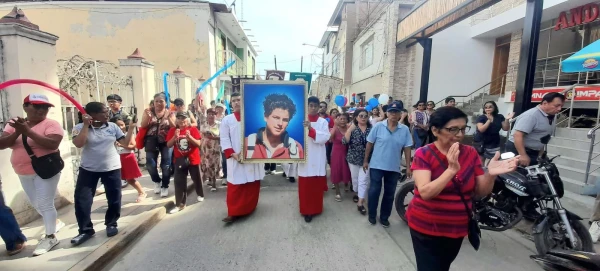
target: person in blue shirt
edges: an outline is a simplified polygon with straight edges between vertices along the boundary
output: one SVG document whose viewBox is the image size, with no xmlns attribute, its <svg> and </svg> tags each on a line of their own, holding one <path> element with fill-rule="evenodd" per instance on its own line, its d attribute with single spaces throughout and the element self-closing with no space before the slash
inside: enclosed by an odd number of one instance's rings
<svg viewBox="0 0 600 271">
<path fill-rule="evenodd" d="M 370 176 L 371 182 L 368 193 L 368 220 L 372 225 L 376 225 L 376 219 L 378 204 L 378 200 L 383 186 L 384 192 L 381 204 L 380 215 L 380 222 L 385 228 L 390 226 L 388 219 L 391 213 L 393 205 L 395 191 L 401 172 L 401 160 L 403 150 L 405 156 L 407 168 L 406 173 L 410 179 L 412 173 L 410 169 L 412 139 L 410 131 L 407 126 L 399 124 L 403 107 L 400 101 L 395 101 L 386 107 L 387 119 L 376 124 L 372 129 L 367 138 L 367 143 L 363 167 L 364 172 L 370 169 Z"/>
</svg>

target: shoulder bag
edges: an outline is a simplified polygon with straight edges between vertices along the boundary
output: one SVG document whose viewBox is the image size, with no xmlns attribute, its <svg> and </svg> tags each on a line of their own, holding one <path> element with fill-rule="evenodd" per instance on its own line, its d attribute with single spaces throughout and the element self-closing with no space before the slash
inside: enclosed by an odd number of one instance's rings
<svg viewBox="0 0 600 271">
<path fill-rule="evenodd" d="M 468 237 L 469 241 L 476 251 L 480 248 L 481 231 L 479 227 L 477 219 L 472 211 L 469 207 L 459 186 L 456 181 L 456 176 L 451 180 L 456 191 L 459 195 L 465 207 L 466 212 L 468 217 Z M 442 159 L 436 154 L 434 150 L 427 146 L 427 150 L 431 152 L 436 159 L 443 167 L 447 169 L 448 165 L 442 161 Z"/>
<path fill-rule="evenodd" d="M 23 145 L 31 159 L 31 163 L 35 173 L 43 179 L 49 179 L 61 172 L 64 167 L 64 162 L 60 155 L 60 151 L 55 152 L 50 154 L 39 157 L 36 156 L 27 142 L 27 137 L 24 135 L 22 135 Z"/>
</svg>

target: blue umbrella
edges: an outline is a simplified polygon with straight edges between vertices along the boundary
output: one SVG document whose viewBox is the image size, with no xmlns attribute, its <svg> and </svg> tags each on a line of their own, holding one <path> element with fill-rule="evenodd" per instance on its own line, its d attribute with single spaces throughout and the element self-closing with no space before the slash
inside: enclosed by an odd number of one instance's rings
<svg viewBox="0 0 600 271">
<path fill-rule="evenodd" d="M 562 61 L 561 68 L 562 72 L 568 73 L 583 72 L 600 71 L 600 40 L 599 40 L 585 47 L 570 57 Z"/>
</svg>

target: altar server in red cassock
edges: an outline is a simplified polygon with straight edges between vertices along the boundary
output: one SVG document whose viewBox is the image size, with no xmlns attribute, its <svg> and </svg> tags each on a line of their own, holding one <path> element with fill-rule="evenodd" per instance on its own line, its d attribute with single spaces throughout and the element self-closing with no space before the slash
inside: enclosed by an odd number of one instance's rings
<svg viewBox="0 0 600 271">
<path fill-rule="evenodd" d="M 252 213 L 255 209 L 258 203 L 260 188 L 260 182 L 264 177 L 265 173 L 263 168 L 265 164 L 244 164 L 240 163 L 242 147 L 240 118 L 241 98 L 240 93 L 235 93 L 231 95 L 231 103 L 234 113 L 227 116 L 222 119 L 220 127 L 220 142 L 227 161 L 227 192 L 226 201 L 228 209 L 228 216 L 222 220 L 227 223 L 233 222 L 238 218 Z"/>
<path fill-rule="evenodd" d="M 305 121 L 304 125 L 308 130 L 309 137 L 305 144 L 306 163 L 298 164 L 298 184 L 300 212 L 304 217 L 307 223 L 311 222 L 314 215 L 320 214 L 323 209 L 323 196 L 324 192 L 327 187 L 326 168 L 327 163 L 326 156 L 326 149 L 325 145 L 330 137 L 328 122 L 324 119 L 318 116 L 319 104 L 319 99 L 313 96 L 308 99 L 308 116 L 309 120 Z"/>
</svg>

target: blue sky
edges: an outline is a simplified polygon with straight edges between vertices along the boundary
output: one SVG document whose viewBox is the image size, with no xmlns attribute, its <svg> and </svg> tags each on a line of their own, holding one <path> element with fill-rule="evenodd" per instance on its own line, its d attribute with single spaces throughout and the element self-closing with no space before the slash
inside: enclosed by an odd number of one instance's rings
<svg viewBox="0 0 600 271">
<path fill-rule="evenodd" d="M 236 0 L 236 15 L 238 20 L 242 20 L 242 1 L 243 3 L 243 20 L 248 21 L 243 23 L 244 29 L 252 29 L 246 33 L 254 36 L 249 39 L 257 41 L 257 50 L 261 50 L 257 59 L 256 71 L 264 77 L 265 69 L 274 69 L 273 56 L 277 55 L 277 69 L 289 72 L 299 72 L 301 64 L 300 58 L 304 55 L 304 72 L 320 72 L 322 49 L 303 45 L 303 43 L 317 45 L 327 27 L 328 22 L 339 0 Z M 219 0 L 230 5 L 234 0 Z M 310 57 L 314 52 L 318 57 Z"/>
</svg>

